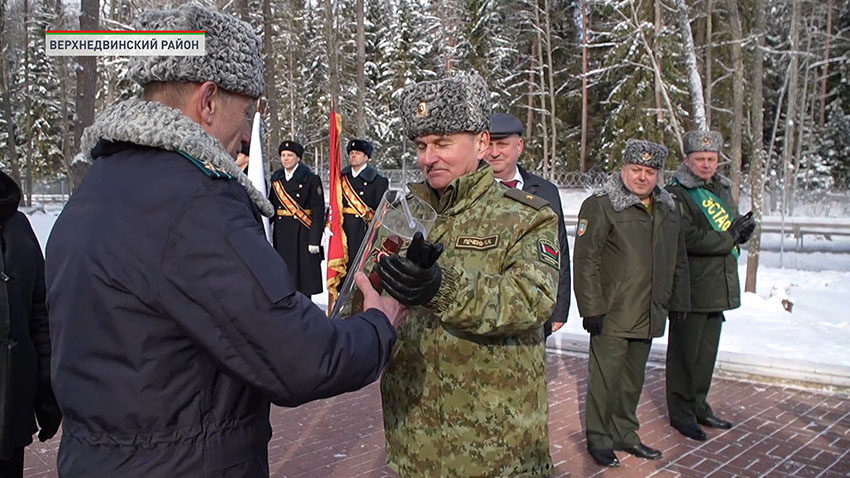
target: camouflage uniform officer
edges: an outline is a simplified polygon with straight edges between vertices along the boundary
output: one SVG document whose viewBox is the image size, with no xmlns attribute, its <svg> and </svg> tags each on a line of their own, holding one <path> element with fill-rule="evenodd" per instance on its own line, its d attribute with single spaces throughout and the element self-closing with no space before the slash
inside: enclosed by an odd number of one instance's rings
<svg viewBox="0 0 850 478">
<path fill-rule="evenodd" d="M 488 148 L 490 109 L 486 85 L 479 75 L 462 75 L 449 79 L 416 84 L 404 89 L 401 115 L 408 137 L 416 142 L 418 161 L 426 182 L 410 185 L 412 193 L 430 203 L 439 214 L 428 239 L 446 247 L 438 264 L 422 264 L 412 259 L 416 238 L 404 257 L 398 254 L 381 260 L 378 269 L 386 291 L 412 307 L 381 383 L 388 463 L 402 478 L 493 477 L 526 478 L 548 476 L 553 466 L 548 452 L 547 407 L 542 326 L 554 308 L 559 269 L 557 218 L 545 200 L 517 189 L 509 189 L 495 182 L 492 168 L 482 160 Z"/>
<path fill-rule="evenodd" d="M 628 140 L 623 156 L 624 165 L 619 174 L 612 175 L 602 191 L 586 199 L 580 209 L 575 243 L 574 266 L 574 291 L 584 327 L 590 334 L 589 378 L 586 405 L 586 430 L 588 451 L 597 463 L 604 466 L 618 466 L 619 462 L 612 449 L 623 450 L 638 457 L 656 459 L 661 457 L 661 452 L 642 444 L 637 432 L 639 425 L 636 414 L 652 338 L 663 336 L 668 310 L 688 311 L 687 260 L 679 213 L 672 195 L 656 185 L 658 171 L 663 165 L 668 152 L 664 146 L 644 141 Z"/>
<path fill-rule="evenodd" d="M 717 172 L 718 156 L 724 140 L 719 132 L 692 131 L 684 136 L 685 161 L 677 170 L 669 188 L 681 205 L 690 270 L 691 308 L 684 320 L 672 320 L 667 352 L 666 378 L 668 411 L 672 425 L 685 436 L 702 441 L 708 437 L 698 425 L 724 429 L 731 428 L 732 423 L 716 417 L 706 400 L 711 383 L 723 320 L 723 311 L 740 307 L 740 293 L 737 262 L 739 244 L 747 242 L 756 227 L 750 215 L 739 216 L 731 189 L 731 181 Z"/>
</svg>

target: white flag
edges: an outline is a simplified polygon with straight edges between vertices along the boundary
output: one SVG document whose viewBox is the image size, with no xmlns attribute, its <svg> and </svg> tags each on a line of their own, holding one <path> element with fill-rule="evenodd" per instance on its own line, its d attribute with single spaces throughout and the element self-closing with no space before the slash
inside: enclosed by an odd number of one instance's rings
<svg viewBox="0 0 850 478">
<path fill-rule="evenodd" d="M 248 171 L 247 176 L 257 190 L 267 197 L 267 191 L 265 177 L 265 171 L 263 159 L 262 146 L 260 137 L 261 121 L 260 113 L 256 112 L 254 117 L 251 138 Z M 269 219 L 263 215 L 262 220 L 266 237 L 271 245 L 272 242 Z"/>
</svg>

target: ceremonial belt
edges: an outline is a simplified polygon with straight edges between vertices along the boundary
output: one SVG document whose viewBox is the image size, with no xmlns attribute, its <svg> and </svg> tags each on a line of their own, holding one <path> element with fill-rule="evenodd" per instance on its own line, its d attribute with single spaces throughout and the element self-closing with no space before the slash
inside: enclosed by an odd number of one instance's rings
<svg viewBox="0 0 850 478">
<path fill-rule="evenodd" d="M 351 207 L 343 207 L 343 214 L 355 215 L 366 221 L 371 221 L 374 215 L 374 211 L 367 205 L 363 201 L 356 192 L 350 183 L 348 177 L 343 176 L 342 186 L 343 194 Z"/>
<path fill-rule="evenodd" d="M 715 231 L 726 231 L 730 228 L 733 218 L 728 209 L 721 199 L 710 191 L 704 188 L 687 188 L 683 188 L 699 207 L 711 226 Z M 736 245 L 731 252 L 736 261 L 740 254 L 740 248 Z M 674 178 L 673 183 L 679 185 L 681 184 Z"/>
<path fill-rule="evenodd" d="M 276 194 L 284 209 L 277 209 L 277 216 L 293 216 L 306 227 L 309 229 L 312 223 L 311 215 L 311 210 L 302 208 L 297 202 L 293 200 L 289 194 L 285 190 L 279 180 L 273 182 L 273 187 Z"/>
</svg>

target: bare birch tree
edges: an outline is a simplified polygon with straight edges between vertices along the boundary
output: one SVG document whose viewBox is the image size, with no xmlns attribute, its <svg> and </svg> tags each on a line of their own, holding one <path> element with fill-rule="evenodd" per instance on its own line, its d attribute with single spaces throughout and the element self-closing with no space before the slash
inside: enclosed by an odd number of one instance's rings
<svg viewBox="0 0 850 478">
<path fill-rule="evenodd" d="M 741 179 L 743 115 L 744 101 L 744 69 L 742 48 L 743 34 L 737 0 L 726 0 L 732 36 L 732 53 L 733 97 L 732 101 L 733 115 L 731 129 L 731 147 L 730 151 L 731 161 L 730 175 L 732 182 L 732 194 L 737 203 L 738 199 Z M 707 116 L 711 108 L 710 101 L 707 110 Z M 710 128 L 709 115 L 706 120 Z"/>
<path fill-rule="evenodd" d="M 712 79 L 712 66 L 713 62 L 712 55 L 713 49 L 712 45 L 713 39 L 713 26 L 712 22 L 714 5 L 712 0 L 706 0 L 706 23 L 705 42 L 704 46 L 705 50 L 705 118 L 706 125 L 704 129 L 709 130 L 711 127 L 712 101 L 713 80 Z"/>
<path fill-rule="evenodd" d="M 703 131 L 707 130 L 706 115 L 705 111 L 706 105 L 703 93 L 702 81 L 697 67 L 696 54 L 690 22 L 688 7 L 685 0 L 674 0 L 679 22 L 679 29 L 683 42 L 683 48 L 688 76 L 689 80 L 688 84 L 693 110 L 693 120 L 696 128 Z"/>
<path fill-rule="evenodd" d="M 587 167 L 588 100 L 588 45 L 589 41 L 588 34 L 589 30 L 588 25 L 587 0 L 581 0 L 581 19 L 582 59 L 582 99 L 581 122 L 580 157 L 579 168 L 581 172 L 586 171 Z M 658 85 L 656 82 L 656 95 L 657 91 Z M 661 0 L 656 0 L 657 4 Z"/>
<path fill-rule="evenodd" d="M 755 292 L 760 253 L 761 227 L 764 205 L 764 166 L 767 157 L 763 145 L 764 120 L 763 97 L 763 65 L 766 28 L 766 14 L 764 0 L 755 0 L 756 21 L 751 33 L 758 40 L 753 55 L 753 63 L 751 80 L 752 92 L 751 111 L 750 115 L 753 152 L 750 167 L 752 212 L 756 223 L 756 230 L 748 244 L 747 270 L 745 282 L 745 292 Z"/>
<path fill-rule="evenodd" d="M 268 142 L 270 150 L 276 150 L 277 146 L 280 142 L 279 110 L 277 94 L 275 58 L 276 54 L 273 47 L 272 39 L 275 35 L 273 29 L 276 22 L 271 10 L 271 0 L 263 0 L 262 8 L 263 10 L 263 50 L 264 62 L 263 69 L 265 88 L 265 95 L 268 102 L 266 110 L 268 113 Z"/>
<path fill-rule="evenodd" d="M 824 57 L 822 78 L 821 80 L 820 103 L 819 125 L 822 129 L 825 123 L 825 113 L 827 90 L 828 67 L 829 63 L 831 43 L 832 33 L 832 17 L 834 0 L 828 0 L 827 7 L 826 31 Z"/>
<path fill-rule="evenodd" d="M 551 132 L 551 160 L 549 172 L 549 180 L 553 182 L 557 157 L 556 153 L 557 147 L 557 131 L 556 124 L 557 122 L 555 100 L 554 73 L 554 67 L 552 59 L 552 42 L 549 0 L 544 0 L 545 27 L 547 55 L 548 83 L 550 106 Z"/>
<path fill-rule="evenodd" d="M 364 0 L 356 0 L 356 28 L 357 32 L 356 43 L 357 44 L 356 63 L 357 84 L 355 130 L 357 137 L 362 138 L 365 133 L 365 91 L 366 87 L 365 82 L 365 38 L 364 15 Z"/>
<path fill-rule="evenodd" d="M 794 137 L 797 103 L 799 72 L 799 30 L 801 1 L 797 0 L 791 0 L 792 6 L 792 11 L 789 52 L 790 58 L 787 110 L 785 118 L 785 130 L 783 148 L 783 212 L 790 215 L 791 209 L 787 203 L 790 199 L 792 175 L 797 173 L 792 170 Z"/>
</svg>

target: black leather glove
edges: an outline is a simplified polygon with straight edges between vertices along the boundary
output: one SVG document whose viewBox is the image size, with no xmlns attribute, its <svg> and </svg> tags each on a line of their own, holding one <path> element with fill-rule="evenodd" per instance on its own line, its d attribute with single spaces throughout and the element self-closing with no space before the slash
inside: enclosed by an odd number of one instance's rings
<svg viewBox="0 0 850 478">
<path fill-rule="evenodd" d="M 381 284 L 390 295 L 401 303 L 410 306 L 417 306 L 426 304 L 435 296 L 441 286 L 442 274 L 440 267 L 436 263 L 443 250 L 442 244 L 435 244 L 425 241 L 422 233 L 416 233 L 407 251 L 406 258 L 396 254 L 382 258 L 379 263 L 377 269 Z"/>
<path fill-rule="evenodd" d="M 582 324 L 583 328 L 592 336 L 596 335 L 601 334 L 603 327 L 603 320 L 605 316 L 603 315 L 583 317 Z"/>
<path fill-rule="evenodd" d="M 668 314 L 668 317 L 671 323 L 671 326 L 676 324 L 685 320 L 687 316 L 687 312 L 670 311 Z"/>
<path fill-rule="evenodd" d="M 735 244 L 741 244 L 749 240 L 755 228 L 755 223 L 752 217 L 752 211 L 742 216 L 737 217 L 732 223 L 728 230 L 728 231 L 732 237 Z"/>
<path fill-rule="evenodd" d="M 34 406 L 37 421 L 40 428 L 38 435 L 39 441 L 44 442 L 55 436 L 58 431 L 62 418 L 61 412 L 55 402 L 41 401 L 37 400 Z"/>
<path fill-rule="evenodd" d="M 756 225 L 755 221 L 751 220 L 748 224 L 744 229 L 739 240 L 738 244 L 743 244 L 749 241 L 755 231 Z"/>
</svg>

